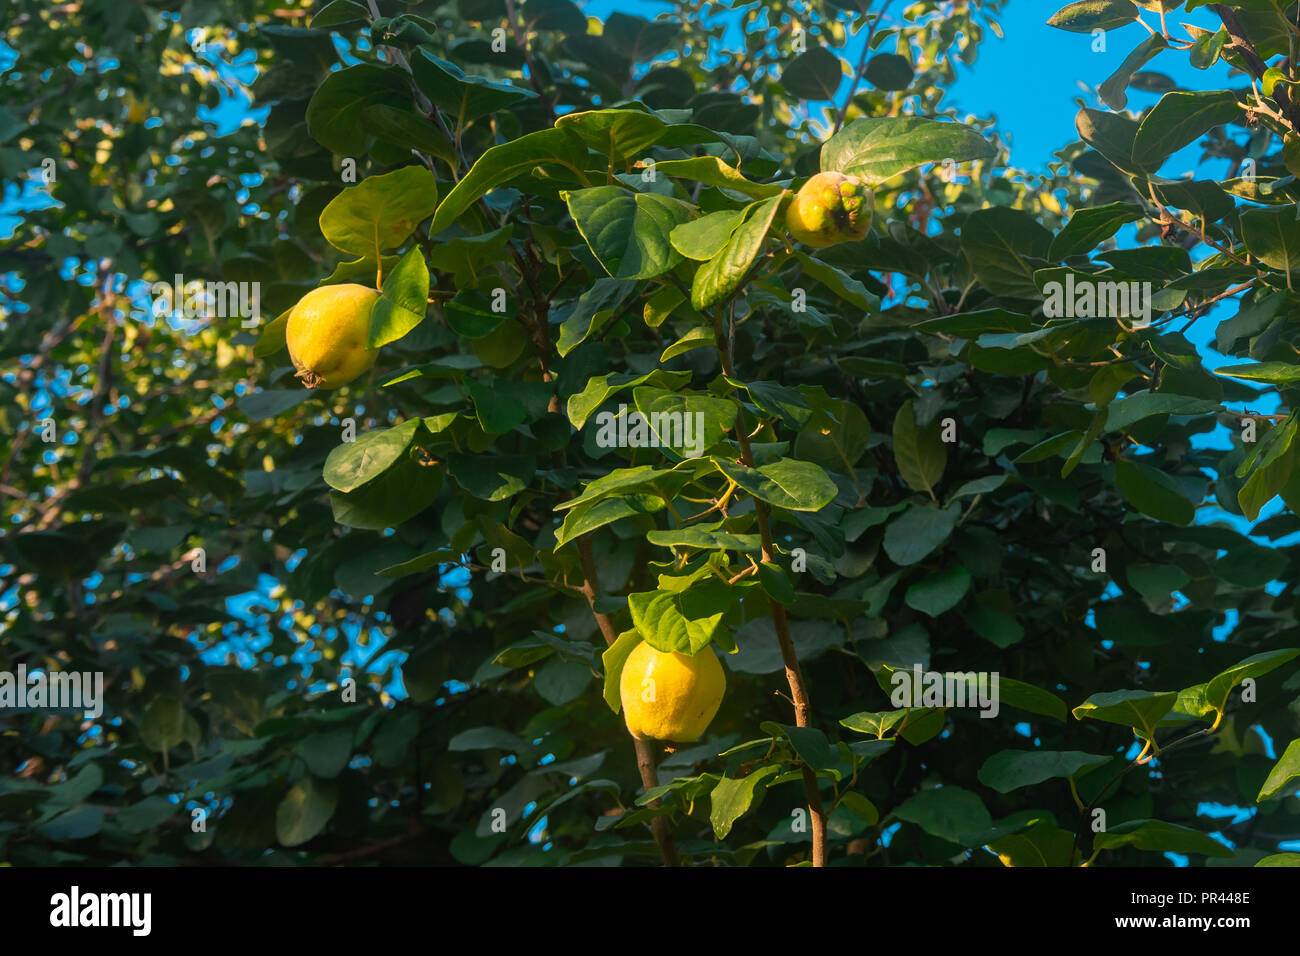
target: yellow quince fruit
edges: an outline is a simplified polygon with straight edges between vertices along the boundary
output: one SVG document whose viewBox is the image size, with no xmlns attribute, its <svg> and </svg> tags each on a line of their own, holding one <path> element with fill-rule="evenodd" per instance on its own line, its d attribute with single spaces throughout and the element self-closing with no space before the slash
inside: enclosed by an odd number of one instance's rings
<svg viewBox="0 0 1300 956">
<path fill-rule="evenodd" d="M 699 739 L 717 712 L 725 691 L 725 674 L 711 646 L 694 655 L 661 652 L 644 641 L 629 654 L 624 664 L 619 683 L 621 704 L 627 726 L 632 735 L 640 739 L 650 738 L 678 742 L 691 742 Z"/>
<path fill-rule="evenodd" d="M 856 241 L 865 238 L 870 228 L 874 210 L 874 194 L 861 179 L 836 172 L 821 172 L 811 177 L 796 194 L 786 211 L 786 228 L 793 238 L 807 245 L 820 248 L 846 241 Z"/>
<path fill-rule="evenodd" d="M 286 328 L 286 343 L 298 376 L 307 388 L 335 388 L 355 379 L 373 366 L 378 351 L 366 348 L 372 312 L 381 295 L 376 290 L 357 284 L 338 284 L 319 287 L 303 296 L 289 313 Z"/>
</svg>

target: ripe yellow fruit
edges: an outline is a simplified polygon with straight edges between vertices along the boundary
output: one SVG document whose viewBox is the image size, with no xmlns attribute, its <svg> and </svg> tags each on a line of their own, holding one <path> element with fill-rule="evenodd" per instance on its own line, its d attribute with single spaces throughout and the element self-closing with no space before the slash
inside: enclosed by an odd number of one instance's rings
<svg viewBox="0 0 1300 956">
<path fill-rule="evenodd" d="M 866 237 L 871 224 L 874 208 L 874 195 L 861 179 L 836 172 L 822 172 L 811 177 L 797 193 L 787 209 L 786 228 L 795 239 L 812 247 L 826 247 L 840 242 L 861 240 Z"/>
<path fill-rule="evenodd" d="M 306 294 L 291 310 L 286 324 L 286 342 L 298 376 L 307 388 L 334 388 L 352 381 L 372 366 L 378 353 L 366 348 L 372 312 L 381 295 L 377 291 L 357 284 L 339 284 L 320 287 Z"/>
<path fill-rule="evenodd" d="M 713 650 L 707 647 L 695 655 L 661 652 L 643 641 L 627 657 L 620 678 L 620 699 L 627 726 L 632 735 L 641 739 L 651 738 L 679 742 L 691 742 L 699 739 L 717 712 L 725 691 L 725 678 L 722 666 Z"/>
</svg>

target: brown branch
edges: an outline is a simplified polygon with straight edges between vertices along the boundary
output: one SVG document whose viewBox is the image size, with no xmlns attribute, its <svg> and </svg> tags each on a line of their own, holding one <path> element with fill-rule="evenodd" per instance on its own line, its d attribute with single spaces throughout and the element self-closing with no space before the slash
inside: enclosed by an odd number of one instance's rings
<svg viewBox="0 0 1300 956">
<path fill-rule="evenodd" d="M 1221 20 L 1230 38 L 1225 47 L 1241 56 L 1255 80 L 1262 80 L 1268 66 L 1246 34 L 1245 30 L 1235 12 L 1225 4 L 1214 3 L 1207 5 Z M 1291 130 L 1300 130 L 1300 109 L 1291 99 L 1285 85 L 1280 83 L 1275 85 L 1271 98 L 1278 106 Z"/>
<path fill-rule="evenodd" d="M 812 712 L 810 697 L 792 640 L 784 605 L 769 596 L 769 603 L 790 690 L 797 726 L 810 728 Z M 823 802 L 815 772 L 804 762 L 802 770 L 812 827 L 812 860 L 814 867 L 824 867 L 826 863 L 827 820 Z M 770 524 L 770 506 L 764 501 L 754 497 L 755 510 L 760 533 L 762 560 L 767 563 L 773 560 L 774 550 Z M 724 334 L 719 313 L 715 313 L 715 332 L 719 357 L 725 376 L 735 379 L 730 345 L 735 337 Z M 745 431 L 742 411 L 738 409 L 736 430 L 741 452 L 741 464 L 753 468 L 754 464 L 749 438 Z"/>
</svg>

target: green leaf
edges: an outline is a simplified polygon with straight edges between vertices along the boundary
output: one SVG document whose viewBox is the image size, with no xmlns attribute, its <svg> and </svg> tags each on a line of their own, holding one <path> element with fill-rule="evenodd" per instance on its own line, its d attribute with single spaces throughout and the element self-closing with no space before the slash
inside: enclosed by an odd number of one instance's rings
<svg viewBox="0 0 1300 956">
<path fill-rule="evenodd" d="M 690 259 L 703 262 L 711 259 L 720 252 L 743 221 L 746 209 L 717 211 L 678 225 L 672 229 L 669 238 L 673 247 L 680 255 Z"/>
<path fill-rule="evenodd" d="M 934 618 L 956 606 L 970 589 L 972 581 L 970 574 L 964 567 L 960 566 L 932 574 L 908 588 L 905 597 L 905 604 Z"/>
<path fill-rule="evenodd" d="M 918 117 L 863 117 L 851 121 L 822 146 L 821 170 L 836 171 L 862 178 L 870 185 L 880 184 L 902 173 L 927 163 L 937 163 L 949 159 L 957 163 L 986 160 L 994 157 L 995 149 L 976 129 L 959 124 Z"/>
<path fill-rule="evenodd" d="M 958 786 L 947 784 L 940 788 L 924 790 L 908 798 L 893 811 L 893 817 L 915 824 L 930 834 L 961 846 L 965 835 L 984 832 L 992 827 L 992 818 L 977 795 Z"/>
<path fill-rule="evenodd" d="M 1207 413 L 1218 408 L 1218 403 L 1210 400 L 1161 392 L 1142 390 L 1131 394 L 1109 405 L 1105 426 L 1105 431 L 1126 431 L 1131 426 L 1151 416 L 1164 414 L 1179 415 L 1195 415 Z"/>
<path fill-rule="evenodd" d="M 1054 694 L 1032 685 L 1004 676 L 999 677 L 999 700 L 1003 704 L 1053 718 L 1066 723 L 1068 710 L 1065 702 Z"/>
<path fill-rule="evenodd" d="M 782 200 L 781 195 L 749 205 L 745 218 L 726 243 L 715 255 L 696 270 L 691 293 L 691 306 L 700 311 L 723 301 L 736 291 L 762 249 Z"/>
<path fill-rule="evenodd" d="M 644 495 L 626 495 L 619 497 L 585 502 L 570 509 L 566 515 L 560 529 L 556 533 L 556 548 L 560 547 L 573 541 L 580 536 L 625 518 L 656 513 L 664 507 L 664 501 L 656 496 Z"/>
<path fill-rule="evenodd" d="M 714 459 L 715 467 L 751 495 L 776 507 L 794 511 L 817 511 L 829 504 L 837 495 L 838 489 L 822 468 L 811 462 L 783 458 L 755 469 L 725 460 Z"/>
<path fill-rule="evenodd" d="M 1100 765 L 1111 761 L 1109 756 L 1094 755 L 1076 751 L 1033 751 L 1003 750 L 987 758 L 978 772 L 980 782 L 1004 794 L 1023 787 L 1034 785 L 1053 778 L 1074 776 L 1081 769 Z"/>
<path fill-rule="evenodd" d="M 668 129 L 668 124 L 654 114 L 634 109 L 602 109 L 566 114 L 556 119 L 555 128 L 581 141 L 589 148 L 610 158 L 616 165 L 629 159 L 641 156 L 648 148 L 661 140 Z"/>
<path fill-rule="evenodd" d="M 437 185 L 434 173 L 421 166 L 406 166 L 389 173 L 371 176 L 339 193 L 324 209 L 320 217 L 320 230 L 330 244 L 349 254 L 376 259 L 384 252 L 399 247 L 410 237 L 420 223 L 432 215 L 437 204 Z"/>
<path fill-rule="evenodd" d="M 183 741 L 185 714 L 181 700 L 165 695 L 159 695 L 153 699 L 146 711 L 140 727 L 140 740 L 151 750 L 158 752 L 166 752 Z"/>
<path fill-rule="evenodd" d="M 1127 569 L 1128 584 L 1138 591 L 1145 599 L 1153 604 L 1159 604 L 1168 600 L 1173 592 L 1187 585 L 1193 579 L 1178 565 L 1162 565 L 1141 563 L 1129 565 Z"/>
<path fill-rule="evenodd" d="M 1150 466 L 1121 458 L 1116 464 L 1117 485 L 1124 498 L 1135 508 L 1142 513 L 1158 520 L 1180 525 L 1190 525 L 1195 515 L 1195 504 L 1185 497 L 1180 486 L 1173 479 L 1163 472 Z"/>
<path fill-rule="evenodd" d="M 621 673 L 628 656 L 643 640 L 636 628 L 621 633 L 615 642 L 602 653 L 602 662 L 604 673 L 603 696 L 607 704 L 615 714 L 621 713 L 620 681 Z"/>
<path fill-rule="evenodd" d="M 971 628 L 983 638 L 998 647 L 1005 648 L 1022 640 L 1024 636 L 1024 629 L 1014 617 L 995 607 L 983 604 L 976 604 L 962 612 L 962 617 Z"/>
<path fill-rule="evenodd" d="M 275 822 L 277 839 L 284 846 L 292 847 L 304 844 L 322 832 L 335 812 L 339 794 L 334 784 L 310 777 L 305 777 L 293 786 L 277 806 Z"/>
<path fill-rule="evenodd" d="M 1153 34 L 1146 39 L 1126 57 L 1117 70 L 1098 87 L 1098 93 L 1102 101 L 1113 110 L 1123 110 L 1127 105 L 1127 90 L 1133 79 L 1134 74 L 1162 50 L 1168 47 L 1167 41 L 1160 34 Z"/>
<path fill-rule="evenodd" d="M 966 220 L 961 231 L 961 248 L 972 269 L 983 284 L 992 294 L 1036 299 L 1039 294 L 1033 273 L 1045 263 L 1053 240 L 1053 235 L 1026 212 L 1005 207 L 994 207 L 973 212 Z"/>
<path fill-rule="evenodd" d="M 151 796 L 118 812 L 114 822 L 129 834 L 141 834 L 154 829 L 178 813 L 183 812 L 183 808 L 173 804 L 164 797 Z"/>
<path fill-rule="evenodd" d="M 713 330 L 705 325 L 690 330 L 680 338 L 665 349 L 659 359 L 661 363 L 697 348 L 714 346 L 716 342 Z"/>
<path fill-rule="evenodd" d="M 1221 713 L 1225 708 L 1232 689 L 1247 679 L 1253 679 L 1282 666 L 1300 655 L 1300 649 L 1286 648 L 1256 654 L 1243 659 L 1214 677 L 1206 683 L 1204 693 L 1206 703 Z"/>
<path fill-rule="evenodd" d="M 1074 834 L 1045 820 L 1037 823 L 1024 832 L 1009 834 L 987 845 L 997 855 L 1005 867 L 1027 867 L 1036 866 L 1064 867 L 1070 865 L 1070 857 L 1074 844 Z"/>
<path fill-rule="evenodd" d="M 909 713 L 905 708 L 882 712 L 861 712 L 839 720 L 840 725 L 856 732 L 872 735 L 879 739 L 883 739 L 888 732 L 896 726 L 905 721 Z"/>
<path fill-rule="evenodd" d="M 946 508 L 941 509 L 933 505 L 914 505 L 887 526 L 882 545 L 890 559 L 897 565 L 915 564 L 925 558 L 949 537 L 960 516 L 961 508 L 959 503 L 954 503 Z"/>
<path fill-rule="evenodd" d="M 593 413 L 609 399 L 628 388 L 643 384 L 649 384 L 669 390 L 675 390 L 688 382 L 693 375 L 689 372 L 670 372 L 657 369 L 645 374 L 615 373 L 592 377 L 581 392 L 571 395 L 567 402 L 566 410 L 569 418 L 575 428 L 581 429 Z"/>
<path fill-rule="evenodd" d="M 1254 864 L 1255 867 L 1300 867 L 1300 853 L 1288 852 L 1268 855 Z"/>
<path fill-rule="evenodd" d="M 658 530 L 647 532 L 646 539 L 650 544 L 666 547 L 683 547 L 710 550 L 722 549 L 743 552 L 757 552 L 761 546 L 761 537 L 756 534 L 736 534 L 708 529 L 697 526 L 691 526 L 673 530 Z"/>
<path fill-rule="evenodd" d="M 824 285 L 837 297 L 868 313 L 878 312 L 880 305 L 880 298 L 868 290 L 864 284 L 831 264 L 796 249 L 793 256 L 802 266 L 805 274 Z"/>
<path fill-rule="evenodd" d="M 713 653 L 707 647 L 725 627 L 721 622 L 734 600 L 731 589 L 723 582 L 714 577 L 680 592 L 658 591 L 629 594 L 628 603 L 634 626 L 646 642 L 661 652 L 677 652 L 686 654 Z"/>
<path fill-rule="evenodd" d="M 794 450 L 799 457 L 816 463 L 829 470 L 849 474 L 867 450 L 870 437 L 870 425 L 864 412 L 854 403 L 843 400 L 833 400 L 828 402 L 820 402 L 817 409 L 800 430 L 796 438 Z M 797 393 L 793 393 L 802 405 L 804 400 Z M 756 384 L 750 391 L 751 397 L 755 396 Z"/>
<path fill-rule="evenodd" d="M 759 581 L 768 596 L 784 605 L 789 605 L 794 603 L 796 599 L 796 591 L 784 569 L 772 562 L 764 561 L 759 566 Z"/>
<path fill-rule="evenodd" d="M 288 316 L 292 308 L 283 312 L 262 328 L 254 345 L 254 357 L 261 358 L 275 354 L 286 347 L 286 333 Z"/>
<path fill-rule="evenodd" d="M 1089 252 L 1102 242 L 1114 236 L 1124 224 L 1143 220 L 1145 215 L 1141 207 L 1134 203 L 1117 202 L 1106 205 L 1082 209 L 1073 214 L 1064 228 L 1053 239 L 1048 254 L 1049 259 L 1056 261 Z"/>
<path fill-rule="evenodd" d="M 1212 370 L 1215 374 L 1230 377 L 1281 385 L 1291 384 L 1300 380 L 1300 364 L 1291 364 L 1279 362 L 1259 362 L 1246 364 L 1220 367 Z"/>
<path fill-rule="evenodd" d="M 516 753 L 527 752 L 530 748 L 526 741 L 511 732 L 493 727 L 485 726 L 464 731 L 457 734 L 448 742 L 447 749 L 453 752 L 483 750 L 502 750 Z"/>
<path fill-rule="evenodd" d="M 1300 268 L 1300 223 L 1296 219 L 1292 205 L 1274 208 L 1253 209 L 1243 212 L 1240 218 L 1241 238 L 1250 252 L 1270 267 L 1290 274 Z M 1221 369 L 1220 373 L 1233 374 L 1229 371 Z"/>
<path fill-rule="evenodd" d="M 1158 820 L 1144 819 L 1125 822 L 1095 836 L 1093 842 L 1094 849 L 1114 849 L 1130 844 L 1137 849 L 1156 852 L 1193 853 L 1216 857 L 1227 858 L 1233 856 L 1233 851 L 1218 841 L 1200 831 L 1187 827 Z"/>
<path fill-rule="evenodd" d="M 777 184 L 761 184 L 750 181 L 736 167 L 728 165 L 716 156 L 701 156 L 684 159 L 662 160 L 656 162 L 654 168 L 657 174 L 686 179 L 725 189 L 731 189 L 749 196 L 754 199 L 764 199 L 780 194 L 784 187 Z M 724 211 L 722 215 L 732 214 Z"/>
<path fill-rule="evenodd" d="M 537 94 L 533 91 L 478 76 L 467 76 L 457 65 L 433 55 L 428 49 L 422 47 L 411 57 L 410 64 L 417 84 L 435 105 L 457 121 L 458 127 L 478 118 L 507 108 L 525 99 L 536 98 Z"/>
<path fill-rule="evenodd" d="M 744 778 L 736 779 L 726 777 L 720 778 L 711 793 L 710 821 L 717 839 L 725 839 L 729 834 L 735 822 L 751 808 L 756 797 L 762 793 L 768 779 L 780 771 L 780 765 L 769 764 L 756 769 Z"/>
<path fill-rule="evenodd" d="M 436 235 L 449 227 L 461 214 L 489 191 L 538 166 L 557 165 L 580 170 L 586 163 L 587 150 L 581 142 L 556 127 L 530 133 L 491 148 L 482 154 L 470 170 L 456 185 L 438 206 L 429 227 L 429 235 Z"/>
<path fill-rule="evenodd" d="M 1136 20 L 1140 13 L 1131 0 L 1081 0 L 1069 4 L 1058 11 L 1047 21 L 1047 25 L 1072 32 L 1089 34 L 1098 29 L 1106 31 L 1118 28 Z"/>
<path fill-rule="evenodd" d="M 786 65 L 780 77 L 781 83 L 789 94 L 800 99 L 818 101 L 828 101 L 834 98 L 845 75 L 845 65 L 839 57 L 823 46 L 816 45 L 797 56 Z"/>
<path fill-rule="evenodd" d="M 409 448 L 421 425 L 421 420 L 417 418 L 391 428 L 370 430 L 362 433 L 355 441 L 342 443 L 334 448 L 327 457 L 323 471 L 323 478 L 329 486 L 341 492 L 351 492 L 382 474 L 402 457 Z"/>
<path fill-rule="evenodd" d="M 863 73 L 864 77 L 878 90 L 899 91 L 907 89 L 911 84 L 915 76 L 915 70 L 907 57 L 896 53 L 887 53 L 874 56 L 867 63 Z"/>
<path fill-rule="evenodd" d="M 645 279 L 660 275 L 676 266 L 683 257 L 670 245 L 669 237 L 674 228 L 691 220 L 691 207 L 679 200 L 653 193 L 635 193 L 618 186 L 601 186 L 561 193 L 580 232 L 593 253 L 611 277 L 621 279 Z"/>
<path fill-rule="evenodd" d="M 1143 117 L 1134 140 L 1132 155 L 1137 162 L 1150 169 L 1158 169 L 1169 156 L 1195 141 L 1211 128 L 1229 123 L 1238 117 L 1241 111 L 1234 94 L 1226 91 L 1188 92 L 1174 91 L 1165 94 Z"/>
<path fill-rule="evenodd" d="M 1076 719 L 1090 718 L 1133 727 L 1139 734 L 1149 740 L 1153 737 L 1156 725 L 1171 710 L 1178 698 L 1177 692 L 1153 692 L 1137 690 L 1095 693 L 1072 711 Z"/>
<path fill-rule="evenodd" d="M 1293 790 L 1292 781 L 1300 777 L 1300 738 L 1290 742 L 1282 756 L 1273 767 L 1263 784 L 1256 799 L 1257 803 L 1266 800 L 1273 799 Z"/>
<path fill-rule="evenodd" d="M 351 757 L 354 734 L 353 728 L 342 729 L 315 733 L 301 739 L 294 751 L 303 758 L 309 772 L 315 777 L 327 780 L 336 778 L 347 765 Z"/>
<path fill-rule="evenodd" d="M 373 308 L 368 336 L 367 348 L 375 349 L 400 339 L 423 321 L 427 313 L 429 274 L 421 249 L 414 245 L 401 259 L 395 269 L 384 279 L 382 295 Z"/>
<path fill-rule="evenodd" d="M 613 317 L 616 311 L 636 287 L 633 281 L 601 277 L 597 280 L 578 298 L 568 316 L 562 323 L 556 349 L 561 357 L 565 357 L 608 323 Z"/>
<path fill-rule="evenodd" d="M 934 421 L 924 428 L 919 427 L 916 422 L 913 401 L 909 399 L 900 406 L 893 423 L 893 452 L 900 476 L 909 487 L 929 494 L 933 497 L 935 487 L 942 478 L 947 462 L 947 447 L 939 435 L 939 422 Z"/>
<path fill-rule="evenodd" d="M 561 706 L 579 698 L 593 677 L 590 666 L 578 661 L 556 656 L 543 665 L 536 673 L 533 679 L 534 686 L 543 700 L 554 706 Z"/>
<path fill-rule="evenodd" d="M 879 812 L 873 803 L 865 796 L 855 791 L 847 791 L 840 796 L 840 804 L 869 825 L 873 826 L 879 821 Z"/>
<path fill-rule="evenodd" d="M 648 385 L 633 388 L 633 401 L 637 410 L 644 419 L 649 432 L 660 444 L 682 458 L 695 458 L 722 440 L 725 433 L 735 423 L 735 407 L 730 401 L 700 394 L 674 392 Z M 687 423 L 693 431 L 690 442 L 687 441 Z"/>
<path fill-rule="evenodd" d="M 410 100 L 410 87 L 407 75 L 395 68 L 362 63 L 328 74 L 315 92 L 306 109 L 306 123 L 311 136 L 325 148 L 342 155 L 356 155 L 367 148 L 369 137 L 365 121 L 367 107 Z"/>
</svg>

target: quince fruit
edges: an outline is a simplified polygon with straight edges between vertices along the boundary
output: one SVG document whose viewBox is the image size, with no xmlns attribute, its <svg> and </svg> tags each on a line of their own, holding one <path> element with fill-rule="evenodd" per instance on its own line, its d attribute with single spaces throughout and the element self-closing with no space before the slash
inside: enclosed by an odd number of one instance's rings
<svg viewBox="0 0 1300 956">
<path fill-rule="evenodd" d="M 334 388 L 350 382 L 371 368 L 377 356 L 377 351 L 366 347 L 373 308 L 380 298 L 380 292 L 357 284 L 325 285 L 306 294 L 290 311 L 286 327 L 286 343 L 298 376 L 307 388 Z"/>
<path fill-rule="evenodd" d="M 793 238 L 807 245 L 820 248 L 846 241 L 856 241 L 865 238 L 870 228 L 874 209 L 874 194 L 861 179 L 836 172 L 821 172 L 811 177 L 797 193 L 786 211 L 786 228 Z"/>
<path fill-rule="evenodd" d="M 619 683 L 621 704 L 627 726 L 632 735 L 640 739 L 650 738 L 678 742 L 691 742 L 699 739 L 717 712 L 725 690 L 725 675 L 716 655 L 709 646 L 694 655 L 660 651 L 643 641 L 629 655 L 624 664 Z"/>
</svg>

